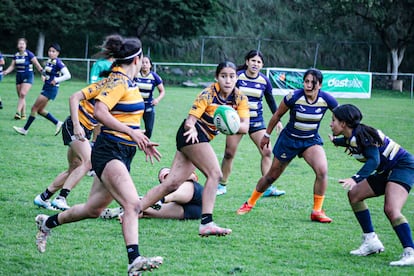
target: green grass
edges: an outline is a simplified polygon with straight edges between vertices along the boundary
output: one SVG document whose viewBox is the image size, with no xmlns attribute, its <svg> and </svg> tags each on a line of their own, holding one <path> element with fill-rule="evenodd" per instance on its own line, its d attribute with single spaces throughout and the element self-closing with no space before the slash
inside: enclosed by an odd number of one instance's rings
<svg viewBox="0 0 414 276">
<path fill-rule="evenodd" d="M 165 264 L 151 275 L 392 275 L 413 274 L 413 268 L 391 268 L 387 263 L 398 258 L 402 251 L 399 241 L 383 213 L 383 197 L 368 200 L 376 230 L 387 250 L 379 256 L 351 257 L 348 252 L 360 245 L 361 232 L 347 202 L 346 193 L 338 183 L 337 179 L 352 176 L 361 165 L 328 142 L 325 147 L 329 163 L 329 185 L 324 206 L 328 215 L 334 219 L 334 223 L 328 225 L 313 223 L 309 220 L 312 203 L 313 173 L 302 159 L 295 159 L 277 182 L 278 188 L 286 190 L 287 194 L 279 198 L 262 198 L 251 213 L 244 216 L 237 216 L 234 211 L 247 199 L 260 176 L 259 153 L 248 137 L 244 137 L 239 148 L 226 195 L 217 198 L 214 217 L 218 224 L 234 229 L 229 237 L 198 238 L 198 221 L 184 221 L 145 219 L 140 221 L 140 252 L 146 256 L 160 255 L 165 258 Z M 2 179 L 0 187 L 0 212 L 2 220 L 0 230 L 0 275 L 125 275 L 127 260 L 120 224 L 116 221 L 88 220 L 55 228 L 48 242 L 47 250 L 43 255 L 37 252 L 34 241 L 36 230 L 34 219 L 38 213 L 54 214 L 54 212 L 36 208 L 33 204 L 34 197 L 45 189 L 59 172 L 66 168 L 66 149 L 61 142 L 61 136 L 54 137 L 54 125 L 40 117 L 34 122 L 28 136 L 20 136 L 13 131 L 12 125 L 23 126 L 24 122 L 12 120 L 17 101 L 13 77 L 6 77 L 0 84 L 0 92 L 4 107 L 0 112 L 0 170 Z M 199 89 L 175 87 L 166 87 L 167 95 L 158 107 L 153 140 L 160 143 L 159 149 L 163 156 L 161 162 L 153 165 L 146 163 L 142 153 L 138 153 L 133 161 L 131 173 L 140 194 L 144 194 L 156 181 L 158 168 L 171 165 L 175 150 L 175 132 L 187 113 Z M 414 103 L 408 94 L 384 91 L 374 91 L 371 99 L 338 99 L 342 103 L 354 103 L 361 108 L 365 116 L 363 122 L 379 128 L 409 150 L 414 153 L 413 134 Z M 62 121 L 69 113 L 68 96 L 83 87 L 85 83 L 72 80 L 62 84 L 56 101 L 49 104 L 48 110 Z M 86 202 L 93 178 L 85 177 L 69 196 L 68 201 L 70 205 Z M 37 79 L 27 98 L 27 112 L 41 90 L 41 81 Z M 403 211 L 408 220 L 414 223 L 414 204 L 411 194 Z M 220 160 L 224 147 L 224 135 L 219 135 L 212 143 Z M 330 112 L 321 125 L 321 135 L 326 141 L 329 131 Z M 280 102 L 281 96 L 275 99 Z"/>
</svg>

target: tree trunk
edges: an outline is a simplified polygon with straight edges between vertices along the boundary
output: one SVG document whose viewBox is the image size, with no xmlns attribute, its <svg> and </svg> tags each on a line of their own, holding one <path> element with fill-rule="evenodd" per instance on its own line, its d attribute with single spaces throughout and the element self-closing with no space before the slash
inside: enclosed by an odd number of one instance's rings
<svg viewBox="0 0 414 276">
<path fill-rule="evenodd" d="M 392 69 L 391 73 L 392 75 L 391 79 L 393 80 L 396 80 L 398 77 L 398 70 L 399 66 L 398 59 L 398 49 L 394 49 L 396 48 L 392 49 L 391 50 L 392 65 Z"/>
<path fill-rule="evenodd" d="M 43 32 L 40 32 L 38 36 L 37 46 L 36 51 L 36 56 L 39 58 L 43 58 L 45 40 L 45 36 Z"/>
<path fill-rule="evenodd" d="M 397 80 L 398 76 L 398 70 L 401 63 L 404 57 L 406 47 L 402 47 L 400 48 L 394 48 L 390 50 L 390 52 L 392 60 L 392 72 L 391 70 L 392 76 L 392 80 Z"/>
</svg>

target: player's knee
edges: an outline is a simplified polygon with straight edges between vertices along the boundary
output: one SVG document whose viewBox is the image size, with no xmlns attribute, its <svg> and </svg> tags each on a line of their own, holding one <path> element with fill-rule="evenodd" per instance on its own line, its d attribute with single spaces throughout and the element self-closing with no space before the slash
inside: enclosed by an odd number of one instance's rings
<svg viewBox="0 0 414 276">
<path fill-rule="evenodd" d="M 95 208 L 91 210 L 89 210 L 88 214 L 90 218 L 98 218 L 102 212 L 103 212 L 104 208 Z"/>
<path fill-rule="evenodd" d="M 229 160 L 235 159 L 234 158 L 235 156 L 235 152 L 227 150 L 225 150 L 223 158 Z"/>
<path fill-rule="evenodd" d="M 384 210 L 383 210 L 385 214 L 390 221 L 394 221 L 397 218 L 401 216 L 401 214 L 400 210 L 395 209 L 394 207 L 389 205 L 390 204 L 385 204 L 384 206 Z"/>
<path fill-rule="evenodd" d="M 262 156 L 262 157 L 267 158 L 269 158 L 270 159 L 272 155 L 272 151 L 270 149 L 266 148 L 264 148 L 264 150 L 263 148 L 261 152 Z"/>
</svg>

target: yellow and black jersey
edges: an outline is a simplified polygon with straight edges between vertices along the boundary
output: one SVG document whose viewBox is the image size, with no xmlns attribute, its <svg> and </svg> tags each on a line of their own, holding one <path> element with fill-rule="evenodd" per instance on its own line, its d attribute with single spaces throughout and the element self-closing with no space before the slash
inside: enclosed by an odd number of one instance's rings
<svg viewBox="0 0 414 276">
<path fill-rule="evenodd" d="M 144 101 L 139 91 L 137 84 L 125 74 L 125 71 L 120 67 L 114 67 L 106 82 L 101 89 L 99 94 L 95 99 L 104 103 L 108 108 L 112 116 L 120 122 L 134 129 L 140 129 L 140 123 L 144 110 Z M 105 126 L 101 127 L 101 134 L 114 141 L 133 146 L 137 145 L 136 144 L 129 135 L 111 129 Z"/>
<path fill-rule="evenodd" d="M 219 94 L 220 87 L 218 83 L 214 83 L 209 87 L 203 90 L 198 96 L 194 102 L 189 112 L 190 115 L 197 117 L 197 124 L 199 124 L 211 140 L 219 133 L 213 122 L 214 113 L 218 106 L 223 105 L 228 105 L 236 110 L 240 118 L 249 118 L 249 109 L 247 96 L 243 95 L 236 87 L 227 99 L 222 99 Z"/>
<path fill-rule="evenodd" d="M 79 109 L 78 113 L 79 121 L 86 129 L 92 130 L 98 123 L 94 116 L 94 111 L 95 97 L 99 94 L 101 90 L 104 86 L 108 79 L 104 79 L 100 81 L 92 84 L 81 90 L 85 98 L 84 100 L 80 101 L 79 105 Z"/>
</svg>

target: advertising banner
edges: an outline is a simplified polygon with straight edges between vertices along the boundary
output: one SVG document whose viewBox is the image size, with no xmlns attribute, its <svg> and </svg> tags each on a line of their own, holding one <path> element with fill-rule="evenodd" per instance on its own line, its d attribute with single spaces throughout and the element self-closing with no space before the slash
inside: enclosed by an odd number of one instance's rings
<svg viewBox="0 0 414 276">
<path fill-rule="evenodd" d="M 322 90 L 330 93 L 337 98 L 370 98 L 371 94 L 372 80 L 372 74 L 367 72 L 341 71 L 325 71 L 321 70 L 323 77 Z M 273 86 L 273 94 L 278 95 L 284 95 L 294 90 L 303 88 L 303 77 L 306 70 L 302 69 L 276 68 L 267 68 L 267 75 L 271 81 Z"/>
</svg>

